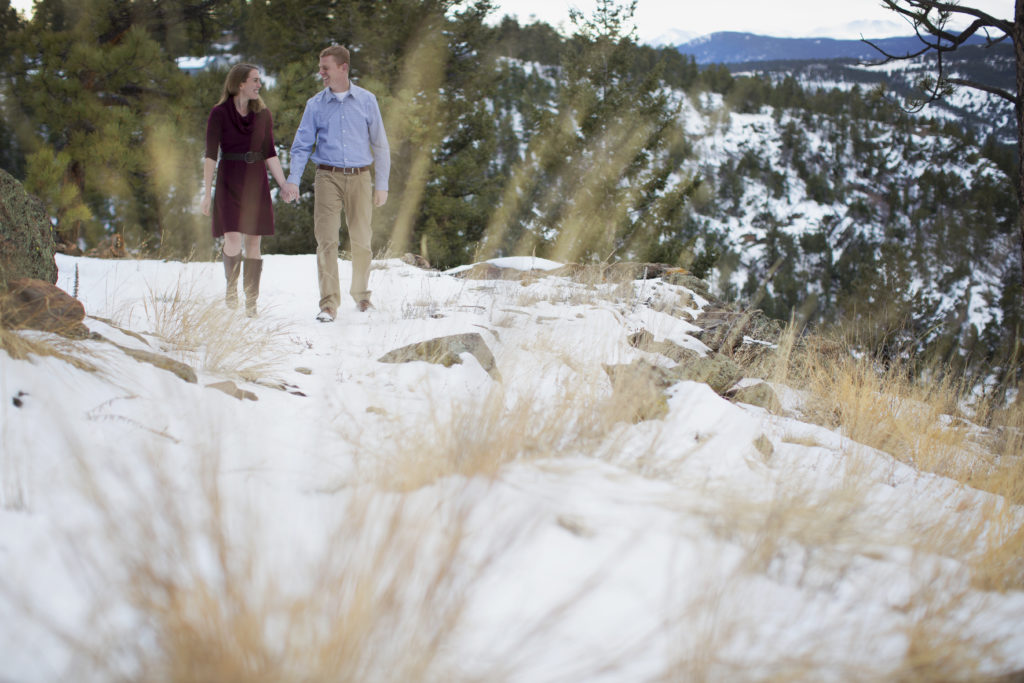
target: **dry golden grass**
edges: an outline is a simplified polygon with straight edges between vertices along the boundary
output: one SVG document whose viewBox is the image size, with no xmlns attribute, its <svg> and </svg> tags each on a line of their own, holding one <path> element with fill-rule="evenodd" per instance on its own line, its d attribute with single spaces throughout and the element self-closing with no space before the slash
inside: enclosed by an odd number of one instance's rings
<svg viewBox="0 0 1024 683">
<path fill-rule="evenodd" d="M 782 443 L 787 443 L 804 446 L 810 448 L 820 447 L 824 448 L 828 446 L 821 443 L 821 441 L 812 435 L 802 435 L 784 434 L 781 439 Z"/>
<path fill-rule="evenodd" d="M 970 563 L 972 585 L 983 590 L 1005 591 L 1024 589 L 1024 517 L 1016 507 L 1024 503 L 1024 402 L 995 407 L 945 372 L 922 377 L 898 360 L 882 364 L 869 356 L 856 357 L 841 344 L 809 336 L 797 343 L 791 327 L 780 343 L 773 367 L 767 369 L 771 379 L 806 392 L 800 412 L 804 419 L 842 432 L 853 442 L 874 448 L 921 472 L 936 474 L 967 486 L 999 496 L 985 504 L 963 502 L 964 510 L 975 513 L 968 524 L 942 522 L 940 517 L 921 525 L 911 545 L 925 551 L 944 554 Z"/>
<path fill-rule="evenodd" d="M 802 481 L 799 471 L 785 474 L 770 500 L 748 500 L 740 494 L 721 496 L 709 507 L 692 510 L 692 515 L 703 519 L 716 538 L 740 547 L 743 557 L 733 572 L 709 579 L 711 585 L 690 591 L 695 597 L 666 629 L 678 631 L 679 646 L 661 681 L 756 680 L 760 681 L 863 680 L 931 681 L 936 680 L 996 680 L 991 673 L 1007 667 L 1004 634 L 993 628 L 974 590 L 1002 590 L 980 582 L 979 565 L 1004 580 L 1008 574 L 979 547 L 979 534 L 999 515 L 988 509 L 978 510 L 978 523 L 970 526 L 932 510 L 898 524 L 891 521 L 906 517 L 906 510 L 879 508 L 879 497 L 871 495 L 872 481 L 867 462 L 842 465 L 842 477 L 828 490 L 813 481 Z M 868 562 L 897 578 L 896 585 L 918 586 L 904 603 L 892 605 L 885 618 L 865 629 L 851 629 L 845 637 L 831 628 L 806 634 L 792 649 L 773 650 L 767 657 L 749 661 L 737 642 L 771 643 L 793 641 L 787 633 L 791 625 L 801 631 L 817 617 L 800 615 L 800 603 L 780 618 L 756 624 L 736 596 L 765 581 L 785 591 L 799 587 L 807 609 L 815 609 L 813 596 L 842 592 L 849 576 L 859 574 Z M 902 661 L 861 655 L 877 648 L 890 651 L 894 641 L 907 643 Z M 916 556 L 903 570 L 898 568 L 908 548 Z M 860 457 L 853 451 L 843 457 L 856 460 Z M 1006 553 L 1001 559 L 1020 562 Z"/>
<path fill-rule="evenodd" d="M 143 303 L 144 311 L 154 327 L 153 333 L 167 343 L 165 351 L 183 362 L 194 364 L 211 373 L 252 381 L 271 372 L 287 359 L 288 350 L 278 342 L 289 337 L 290 331 L 288 323 L 265 315 L 250 319 L 243 314 L 241 306 L 235 310 L 228 309 L 220 298 L 209 299 L 196 284 L 179 280 L 174 287 L 164 292 L 150 291 Z"/>
<path fill-rule="evenodd" d="M 82 458 L 78 462 L 87 508 L 98 516 L 102 533 L 99 539 L 67 539 L 76 549 L 76 563 L 82 583 L 93 589 L 94 630 L 74 636 L 55 630 L 72 650 L 74 670 L 85 679 L 186 682 L 413 681 L 471 680 L 447 656 L 447 646 L 462 623 L 468 590 L 490 559 L 476 542 L 472 559 L 466 556 L 464 524 L 472 498 L 455 495 L 425 513 L 401 498 L 383 499 L 350 491 L 338 496 L 337 523 L 322 523 L 328 534 L 305 561 L 301 545 L 281 553 L 266 545 L 267 511 L 245 501 L 243 477 L 233 492 L 215 451 L 203 455 L 201 471 L 186 475 L 162 455 L 110 476 Z"/>
<path fill-rule="evenodd" d="M 978 531 L 981 549 L 970 555 L 972 585 L 981 590 L 1002 592 L 1024 589 L 1024 523 L 1019 508 L 1015 510 L 1008 502 L 991 503 L 982 518 L 983 527 Z"/>
<path fill-rule="evenodd" d="M 815 424 L 838 429 L 851 440 L 887 453 L 920 471 L 933 473 L 976 486 L 987 479 L 980 472 L 992 474 L 994 465 L 1000 458 L 992 430 L 986 430 L 964 418 L 964 407 L 972 403 L 971 389 L 947 373 L 934 373 L 926 377 L 914 373 L 907 362 L 896 360 L 882 363 L 867 355 L 856 356 L 841 344 L 808 336 L 795 345 L 795 336 L 791 327 L 780 341 L 778 351 L 766 360 L 767 368 L 759 367 L 773 382 L 788 385 L 805 392 L 806 399 L 799 411 L 802 417 Z M 1005 471 L 996 478 L 1004 481 L 1013 469 L 1004 467 Z M 995 482 L 989 480 L 983 488 L 994 492 Z M 1015 419 L 1012 412 L 1002 414 L 1001 419 Z M 1003 466 L 1008 466 L 1013 458 L 1008 452 Z"/>
<path fill-rule="evenodd" d="M 94 357 L 94 352 L 81 342 L 54 334 L 36 332 L 29 330 L 13 330 L 0 326 L 0 350 L 5 351 L 13 360 L 26 360 L 33 356 L 42 357 L 54 357 L 70 364 L 79 369 L 91 372 L 97 372 L 97 366 L 89 361 L 89 357 Z"/>
<path fill-rule="evenodd" d="M 979 616 L 977 608 L 970 608 L 971 603 L 964 590 L 945 584 L 938 578 L 913 596 L 906 608 L 911 617 L 904 634 L 908 642 L 906 653 L 900 668 L 890 679 L 904 683 L 922 683 L 928 681 L 960 681 L 999 680 L 994 676 L 985 673 L 986 669 L 1003 659 L 998 640 L 977 634 L 972 635 L 965 625 Z"/>
<path fill-rule="evenodd" d="M 623 422 L 633 421 L 637 408 L 637 396 L 620 391 L 609 394 L 606 388 L 582 383 L 576 386 L 563 386 L 561 394 L 554 400 L 531 394 L 515 394 L 497 383 L 481 398 L 439 399 L 431 402 L 431 413 L 421 423 L 411 424 L 407 416 L 389 416 L 388 435 L 371 444 L 360 434 L 342 434 L 371 455 L 371 477 L 379 484 L 393 490 L 412 491 L 452 475 L 492 478 L 505 463 L 584 453 L 597 457 L 606 457 L 616 452 L 615 436 Z"/>
</svg>

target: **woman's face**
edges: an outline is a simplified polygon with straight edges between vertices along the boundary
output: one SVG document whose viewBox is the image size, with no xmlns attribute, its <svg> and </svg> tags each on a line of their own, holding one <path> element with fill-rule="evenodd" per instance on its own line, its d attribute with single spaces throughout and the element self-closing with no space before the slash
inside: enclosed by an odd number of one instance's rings
<svg viewBox="0 0 1024 683">
<path fill-rule="evenodd" d="M 253 100 L 257 98 L 261 87 L 260 75 L 258 70 L 253 69 L 249 74 L 246 80 L 241 83 L 239 87 L 239 94 L 243 97 L 249 100 Z"/>
</svg>

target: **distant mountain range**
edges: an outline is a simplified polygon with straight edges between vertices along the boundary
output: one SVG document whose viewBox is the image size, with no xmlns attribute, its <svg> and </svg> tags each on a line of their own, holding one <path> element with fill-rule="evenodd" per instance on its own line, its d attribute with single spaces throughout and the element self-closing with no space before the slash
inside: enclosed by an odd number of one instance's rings
<svg viewBox="0 0 1024 683">
<path fill-rule="evenodd" d="M 750 62 L 845 59 L 870 60 L 880 60 L 880 52 L 861 40 L 845 40 L 826 38 L 779 38 L 739 32 L 717 32 L 677 45 L 679 52 L 693 56 L 698 64 L 736 64 Z M 890 54 L 901 55 L 913 54 L 920 51 L 922 44 L 916 36 L 877 39 L 871 41 Z"/>
</svg>

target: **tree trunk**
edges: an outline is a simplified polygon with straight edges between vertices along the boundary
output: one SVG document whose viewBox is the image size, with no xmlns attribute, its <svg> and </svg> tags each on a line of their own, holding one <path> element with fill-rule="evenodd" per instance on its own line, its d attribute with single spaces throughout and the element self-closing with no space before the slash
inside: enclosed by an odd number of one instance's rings
<svg viewBox="0 0 1024 683">
<path fill-rule="evenodd" d="M 1016 64 L 1016 94 L 1015 111 L 1017 127 L 1017 154 L 1018 158 L 1017 171 L 1016 191 L 1018 203 L 1018 228 L 1020 236 L 1020 256 L 1022 295 L 1024 295 L 1024 0 L 1015 0 L 1014 20 L 1012 38 L 1015 50 Z"/>
</svg>

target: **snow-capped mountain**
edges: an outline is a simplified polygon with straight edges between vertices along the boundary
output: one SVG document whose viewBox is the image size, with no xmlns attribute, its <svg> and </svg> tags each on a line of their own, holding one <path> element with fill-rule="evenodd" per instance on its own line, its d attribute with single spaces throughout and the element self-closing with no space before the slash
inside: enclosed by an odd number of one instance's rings
<svg viewBox="0 0 1024 683">
<path fill-rule="evenodd" d="M 826 37 L 843 40 L 859 40 L 864 37 L 885 38 L 907 36 L 908 27 L 906 23 L 901 21 L 873 20 L 860 20 L 837 26 L 821 26 L 809 32 L 811 36 Z"/>
<path fill-rule="evenodd" d="M 687 43 L 695 38 L 699 35 L 694 32 L 681 29 L 672 29 L 662 33 L 651 40 L 644 42 L 655 47 L 666 46 L 676 46 Z"/>
<path fill-rule="evenodd" d="M 875 60 L 879 58 L 879 52 L 861 39 L 807 38 L 793 38 L 775 37 L 739 32 L 717 32 L 677 45 L 681 53 L 693 56 L 698 64 L 709 64 L 713 63 L 734 64 L 783 60 L 821 60 L 842 59 Z M 901 55 L 913 54 L 921 49 L 921 43 L 915 36 L 878 38 L 871 41 L 890 54 Z"/>
</svg>

